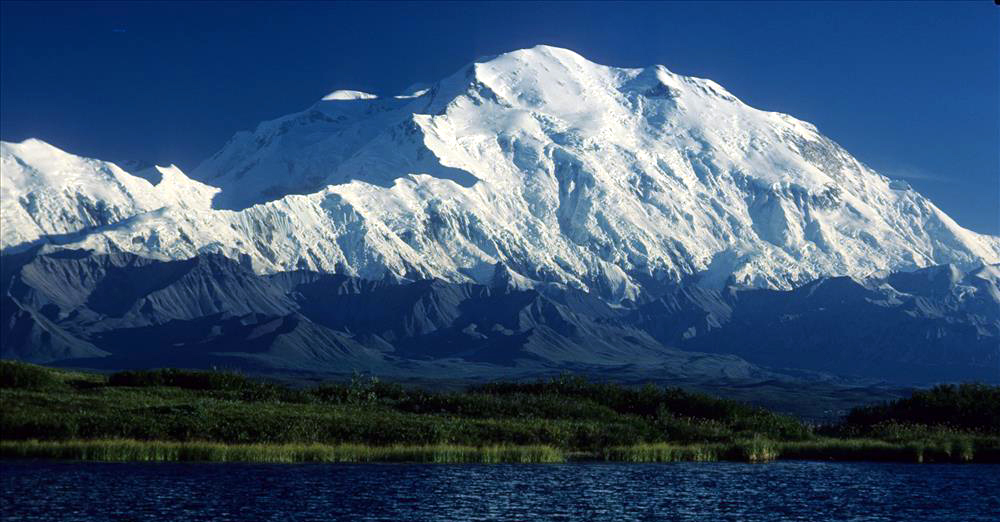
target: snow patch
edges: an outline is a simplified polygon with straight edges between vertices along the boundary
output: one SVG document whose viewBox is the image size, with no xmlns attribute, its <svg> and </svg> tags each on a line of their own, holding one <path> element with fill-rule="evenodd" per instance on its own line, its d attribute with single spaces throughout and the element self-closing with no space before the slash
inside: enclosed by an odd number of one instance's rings
<svg viewBox="0 0 1000 522">
<path fill-rule="evenodd" d="M 352 90 L 337 90 L 328 94 L 321 99 L 324 101 L 338 101 L 361 100 L 371 100 L 378 99 L 378 96 L 370 93 Z"/>
</svg>

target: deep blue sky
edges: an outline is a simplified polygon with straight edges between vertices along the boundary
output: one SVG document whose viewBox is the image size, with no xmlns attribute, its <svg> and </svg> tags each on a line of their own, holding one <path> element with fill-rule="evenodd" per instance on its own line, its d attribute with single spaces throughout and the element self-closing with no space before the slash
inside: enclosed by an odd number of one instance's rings
<svg viewBox="0 0 1000 522">
<path fill-rule="evenodd" d="M 971 3 L 655 3 L 553 3 L 549 4 L 397 3 L 268 3 L 36 4 L 2 3 L 0 14 L 0 133 L 7 142 L 35 136 L 76 154 L 114 160 L 135 159 L 177 164 L 188 171 L 222 146 L 233 133 L 265 120 L 303 109 L 328 92 L 341 87 L 393 95 L 414 82 L 438 80 L 478 57 L 543 43 L 570 48 L 599 63 L 620 66 L 663 64 L 677 73 L 712 78 L 752 106 L 789 113 L 813 123 L 863 161 L 890 176 L 904 177 L 967 228 L 1000 234 L 1000 7 L 984 1 Z"/>
</svg>

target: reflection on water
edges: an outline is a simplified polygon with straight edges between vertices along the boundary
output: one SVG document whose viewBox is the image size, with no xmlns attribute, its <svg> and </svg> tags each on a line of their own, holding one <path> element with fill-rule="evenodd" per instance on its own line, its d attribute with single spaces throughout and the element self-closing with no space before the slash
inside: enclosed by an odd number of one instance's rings
<svg viewBox="0 0 1000 522">
<path fill-rule="evenodd" d="M 0 512 L 4 521 L 27 520 L 99 521 L 108 520 L 262 520 L 285 521 L 340 520 L 435 520 L 728 521 L 997 521 L 1000 513 L 1000 465 L 932 465 L 860 463 L 785 462 L 757 465 L 725 463 L 512 465 L 337 465 L 149 464 L 78 463 L 37 461 L 0 461 Z"/>
</svg>

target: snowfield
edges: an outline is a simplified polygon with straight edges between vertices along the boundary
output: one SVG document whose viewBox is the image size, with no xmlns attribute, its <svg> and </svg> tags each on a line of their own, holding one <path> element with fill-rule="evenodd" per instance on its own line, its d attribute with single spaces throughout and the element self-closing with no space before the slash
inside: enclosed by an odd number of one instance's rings
<svg viewBox="0 0 1000 522">
<path fill-rule="evenodd" d="M 593 291 L 612 303 L 631 300 L 680 280 L 718 289 L 727 283 L 786 289 L 821 276 L 846 275 L 861 279 L 874 274 L 950 263 L 968 269 L 1000 262 L 1000 238 L 967 231 L 905 183 L 891 180 L 869 169 L 811 125 L 787 115 L 753 109 L 710 80 L 675 75 L 663 66 L 627 70 L 595 64 L 568 50 L 540 45 L 474 63 L 429 87 L 387 98 L 345 89 L 331 93 L 306 110 L 263 123 L 251 132 L 240 132 L 188 177 L 175 167 L 156 167 L 162 178 L 155 185 L 108 162 L 74 156 L 38 140 L 0 145 L 0 227 L 4 254 L 45 243 L 45 248 L 87 248 L 99 252 L 124 251 L 159 259 L 186 259 L 206 252 L 220 253 L 265 274 L 302 268 L 377 279 L 391 276 L 491 284 L 498 274 L 519 287 L 551 282 Z"/>
</svg>

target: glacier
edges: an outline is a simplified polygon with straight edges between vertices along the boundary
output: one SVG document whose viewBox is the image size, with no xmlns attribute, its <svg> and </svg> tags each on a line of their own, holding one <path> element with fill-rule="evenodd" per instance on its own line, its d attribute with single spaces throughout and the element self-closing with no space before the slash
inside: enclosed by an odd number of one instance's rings
<svg viewBox="0 0 1000 522">
<path fill-rule="evenodd" d="M 443 80 L 392 97 L 345 90 L 334 91 L 306 109 L 241 132 L 187 176 L 176 167 L 155 167 L 156 175 L 126 171 L 115 163 L 79 157 L 36 139 L 0 145 L 0 247 L 5 255 L 25 250 L 88 249 L 97 253 L 128 253 L 160 260 L 178 260 L 219 253 L 263 275 L 303 269 L 370 279 L 439 279 L 455 283 L 493 284 L 498 277 L 517 287 L 552 285 L 589 291 L 614 304 L 649 300 L 679 281 L 717 290 L 729 285 L 787 290 L 824 276 L 862 278 L 950 263 L 966 271 L 1000 262 L 1000 238 L 965 230 L 920 193 L 867 167 L 808 123 L 784 114 L 751 108 L 713 81 L 678 75 L 664 67 L 618 68 L 596 64 L 567 49 L 539 46 L 476 61 Z"/>
</svg>

